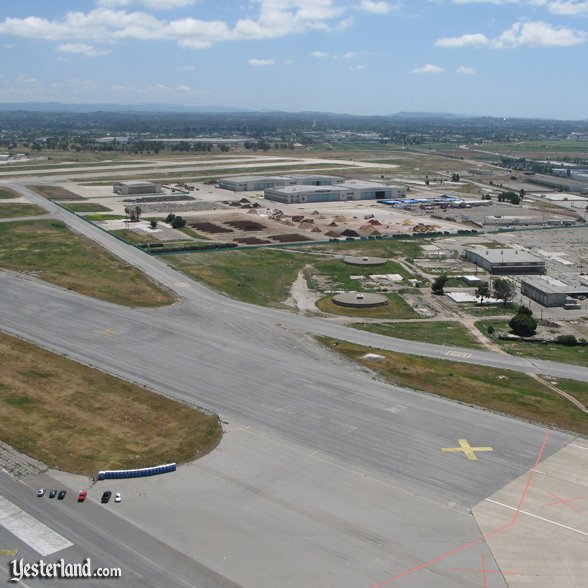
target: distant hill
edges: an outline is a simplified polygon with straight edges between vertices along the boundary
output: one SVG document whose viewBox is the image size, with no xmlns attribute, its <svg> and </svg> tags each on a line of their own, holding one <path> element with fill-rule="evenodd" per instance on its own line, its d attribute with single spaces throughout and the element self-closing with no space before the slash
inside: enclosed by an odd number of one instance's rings
<svg viewBox="0 0 588 588">
<path fill-rule="evenodd" d="M 247 109 L 214 105 L 192 106 L 186 106 L 175 104 L 156 103 L 136 104 L 121 104 L 107 103 L 85 104 L 50 102 L 28 102 L 24 103 L 0 103 L 0 111 L 5 112 L 15 111 L 38 112 L 72 112 L 81 113 L 104 112 L 140 112 L 147 113 L 151 112 L 168 113 L 232 113 L 251 112 Z"/>
</svg>

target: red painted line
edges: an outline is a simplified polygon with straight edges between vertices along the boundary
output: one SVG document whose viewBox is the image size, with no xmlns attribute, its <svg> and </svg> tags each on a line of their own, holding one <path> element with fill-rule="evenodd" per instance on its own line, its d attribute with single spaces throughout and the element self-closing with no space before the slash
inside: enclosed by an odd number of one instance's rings
<svg viewBox="0 0 588 588">
<path fill-rule="evenodd" d="M 397 580 L 429 567 L 433 564 L 490 538 L 497 534 L 502 532 L 511 527 L 516 523 L 521 510 L 526 500 L 529 491 L 537 468 L 541 460 L 545 448 L 550 436 L 551 432 L 549 429 L 546 434 L 529 477 L 520 501 L 515 513 L 511 521 L 505 525 L 480 537 L 474 539 L 463 545 L 452 550 L 427 561 L 406 571 L 380 583 L 374 584 L 371 588 L 381 588 Z"/>
<path fill-rule="evenodd" d="M 485 564 L 485 560 L 484 553 L 482 553 L 481 556 L 482 565 L 483 583 L 483 588 L 487 588 L 487 574 Z"/>
<path fill-rule="evenodd" d="M 579 496 L 567 499 L 563 499 L 551 492 L 547 490 L 546 492 L 552 496 L 552 497 L 557 499 L 556 501 L 542 505 L 542 507 L 552 506 L 561 504 L 571 509 L 577 513 L 581 515 L 581 511 L 570 504 L 569 503 L 575 500 L 581 500 L 585 498 L 584 496 Z"/>
</svg>

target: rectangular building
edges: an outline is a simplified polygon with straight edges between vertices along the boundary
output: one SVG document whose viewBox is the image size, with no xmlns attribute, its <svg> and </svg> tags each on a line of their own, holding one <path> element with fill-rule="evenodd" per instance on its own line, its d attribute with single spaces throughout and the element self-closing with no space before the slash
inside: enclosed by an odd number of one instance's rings
<svg viewBox="0 0 588 588">
<path fill-rule="evenodd" d="M 132 195 L 153 194 L 162 193 L 161 188 L 159 185 L 152 182 L 137 180 L 130 180 L 126 181 L 121 181 L 113 183 L 113 192 L 122 195 Z"/>
<path fill-rule="evenodd" d="M 529 253 L 515 249 L 490 249 L 483 247 L 472 247 L 464 250 L 464 257 L 468 260 L 494 275 L 520 275 L 545 274 L 545 261 Z"/>
<path fill-rule="evenodd" d="M 325 175 L 311 175 L 293 174 L 295 175 L 277 176 L 238 176 L 223 178 L 218 182 L 219 187 L 233 191 L 261 191 L 277 187 L 296 185 L 321 186 L 329 186 L 337 184 L 344 181 L 344 177 Z"/>
<path fill-rule="evenodd" d="M 406 193 L 405 188 L 385 185 L 380 183 L 354 180 L 346 180 L 330 186 L 293 185 L 266 189 L 263 194 L 265 199 L 288 204 L 314 203 L 340 201 L 377 200 L 395 198 L 403 198 Z"/>
<path fill-rule="evenodd" d="M 521 280 L 521 293 L 545 307 L 560 307 L 564 305 L 568 296 L 567 292 L 570 288 L 564 288 L 551 284 L 540 278 L 525 278 Z"/>
</svg>

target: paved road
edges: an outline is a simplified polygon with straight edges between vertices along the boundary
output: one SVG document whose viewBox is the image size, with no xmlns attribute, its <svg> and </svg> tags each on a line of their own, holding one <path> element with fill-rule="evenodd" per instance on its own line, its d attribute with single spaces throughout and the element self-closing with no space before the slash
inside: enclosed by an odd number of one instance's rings
<svg viewBox="0 0 588 588">
<path fill-rule="evenodd" d="M 24 541 L 5 529 L 0 519 L 0 543 L 3 549 L 18 549 L 16 556 L 0 555 L 0 566 L 5 572 L 8 580 L 8 563 L 14 558 L 23 558 L 25 563 L 35 563 L 42 558 L 46 562 L 58 561 L 62 558 L 68 563 L 80 563 L 89 557 L 93 571 L 96 567 L 121 568 L 121 578 L 102 579 L 69 580 L 70 584 L 101 588 L 119 587 L 124 588 L 160 587 L 187 588 L 240 588 L 236 584 L 187 557 L 134 526 L 113 512 L 114 504 L 102 505 L 90 498 L 82 504 L 77 504 L 77 489 L 69 487 L 65 500 L 37 498 L 35 489 L 0 472 L 0 499 L 4 505 L 8 501 L 36 520 L 48 526 L 51 531 L 57 533 L 71 545 L 47 555 L 40 554 L 35 548 L 39 539 L 46 539 L 47 532 L 42 538 L 33 528 L 34 521 L 19 526 L 27 536 L 28 541 Z M 53 587 L 63 586 L 64 580 L 57 579 L 25 580 L 25 583 Z M 37 476 L 37 482 L 48 488 L 65 488 L 48 475 Z"/>
</svg>

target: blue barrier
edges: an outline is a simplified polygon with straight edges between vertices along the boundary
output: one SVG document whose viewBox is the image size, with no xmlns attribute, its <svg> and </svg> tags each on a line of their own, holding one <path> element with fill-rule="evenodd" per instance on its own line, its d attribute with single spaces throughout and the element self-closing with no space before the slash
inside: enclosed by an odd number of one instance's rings
<svg viewBox="0 0 588 588">
<path fill-rule="evenodd" d="M 176 470 L 176 463 L 173 463 L 164 465 L 147 468 L 124 470 L 115 470 L 99 471 L 97 480 L 130 478 L 141 477 L 145 477 L 167 473 L 172 472 Z"/>
</svg>

